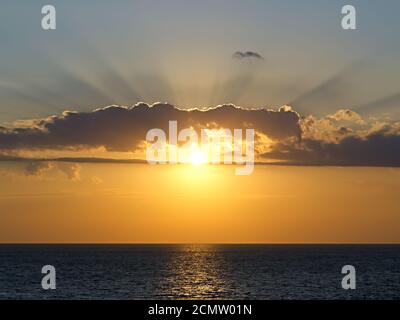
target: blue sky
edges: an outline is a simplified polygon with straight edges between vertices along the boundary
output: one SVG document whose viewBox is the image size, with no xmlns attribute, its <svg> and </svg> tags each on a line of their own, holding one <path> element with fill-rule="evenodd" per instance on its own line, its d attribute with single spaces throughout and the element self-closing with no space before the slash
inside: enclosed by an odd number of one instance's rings
<svg viewBox="0 0 400 320">
<path fill-rule="evenodd" d="M 1 3 L 0 18 L 0 123 L 58 114 L 64 110 L 91 110 L 97 107 L 112 104 L 132 105 L 139 101 L 149 102 L 167 101 L 181 107 L 204 107 L 225 103 L 233 103 L 247 107 L 274 107 L 289 103 L 303 114 L 325 114 L 344 107 L 367 110 L 371 115 L 398 114 L 400 69 L 400 44 L 397 37 L 400 27 L 400 2 L 395 0 L 377 1 L 288 0 L 212 1 L 173 0 L 169 1 L 16 1 L 6 0 Z M 41 6 L 52 3 L 57 9 L 57 30 L 44 32 L 40 27 Z M 341 6 L 352 3 L 357 9 L 358 31 L 341 30 Z M 235 51 L 254 51 L 265 57 L 263 61 L 238 61 L 231 58 Z"/>
</svg>

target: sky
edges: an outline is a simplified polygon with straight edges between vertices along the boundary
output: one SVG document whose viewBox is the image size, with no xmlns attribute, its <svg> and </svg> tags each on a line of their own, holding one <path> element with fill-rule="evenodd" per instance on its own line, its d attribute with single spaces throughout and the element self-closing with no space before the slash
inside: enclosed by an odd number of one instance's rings
<svg viewBox="0 0 400 320">
<path fill-rule="evenodd" d="M 400 242 L 400 224 L 396 195 L 399 191 L 400 155 L 400 44 L 398 40 L 400 3 L 396 0 L 376 1 L 351 0 L 357 11 L 357 30 L 342 30 L 341 9 L 348 1 L 317 0 L 183 1 L 40 1 L 30 2 L 3 0 L 0 14 L 0 242 L 301 242 Z M 232 167 L 206 165 L 151 166 L 144 163 L 146 131 L 153 128 L 168 129 L 169 120 L 177 120 L 180 128 L 252 128 L 256 131 L 255 150 L 256 167 L 250 177 L 235 176 Z M 41 7 L 48 4 L 56 6 L 57 30 L 45 31 L 41 28 Z"/>
<path fill-rule="evenodd" d="M 79 167 L 79 179 L 71 180 L 64 171 L 53 170 L 40 177 L 24 176 L 24 164 L 8 164 L 8 169 L 12 166 L 19 166 L 20 173 L 15 169 L 0 180 L 0 201 L 1 207 L 0 242 L 73 243 L 257 243 L 386 243 L 399 242 L 398 196 L 400 189 L 400 170 L 391 168 L 348 168 L 269 166 L 257 167 L 252 176 L 236 176 L 229 166 L 202 166 L 197 168 L 177 166 L 122 165 L 84 164 Z"/>
<path fill-rule="evenodd" d="M 96 107 L 114 104 L 132 105 L 139 101 L 149 103 L 168 102 L 182 108 L 207 107 L 228 103 L 249 107 L 276 107 L 291 103 L 298 112 L 323 114 L 345 107 L 358 108 L 397 94 L 398 99 L 399 66 L 396 62 L 400 52 L 400 45 L 396 40 L 399 27 L 398 14 L 400 7 L 399 1 L 372 2 L 368 1 L 351 1 L 357 10 L 358 31 L 341 30 L 341 7 L 348 2 L 338 1 L 260 1 L 256 0 L 246 1 L 116 1 L 74 1 L 26 2 L 6 0 L 2 2 L 0 17 L 0 37 L 2 44 L 2 57 L 0 63 L 0 92 L 2 103 L 0 123 L 23 118 L 41 117 L 67 110 L 91 110 Z M 57 11 L 57 30 L 47 33 L 40 28 L 42 4 L 53 4 Z M 256 51 L 265 58 L 264 63 L 240 63 L 231 58 L 234 51 Z M 368 110 L 372 114 L 393 111 L 393 103 L 385 106 L 386 110 Z M 306 95 L 330 79 L 334 79 L 315 94 Z"/>
</svg>

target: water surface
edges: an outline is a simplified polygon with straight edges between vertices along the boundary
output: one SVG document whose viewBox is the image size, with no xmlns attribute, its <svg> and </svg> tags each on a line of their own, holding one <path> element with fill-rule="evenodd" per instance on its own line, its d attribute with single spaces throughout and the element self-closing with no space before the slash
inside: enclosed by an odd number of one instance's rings
<svg viewBox="0 0 400 320">
<path fill-rule="evenodd" d="M 400 299 L 400 245 L 0 245 L 0 299 L 192 299 Z M 57 290 L 44 291 L 41 287 L 41 267 L 48 264 L 54 265 L 57 272 Z M 345 291 L 341 287 L 341 267 L 347 264 L 355 265 L 357 272 L 357 289 Z"/>
</svg>

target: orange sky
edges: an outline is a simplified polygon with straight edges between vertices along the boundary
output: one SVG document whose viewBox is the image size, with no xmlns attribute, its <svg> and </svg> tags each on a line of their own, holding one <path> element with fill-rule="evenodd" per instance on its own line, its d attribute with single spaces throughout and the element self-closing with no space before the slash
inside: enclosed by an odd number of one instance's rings
<svg viewBox="0 0 400 320">
<path fill-rule="evenodd" d="M 200 166 L 182 165 L 152 166 L 144 164 L 84 164 L 71 168 L 66 163 L 28 177 L 21 164 L 3 163 L 0 167 L 0 242 L 57 242 L 166 243 L 263 242 L 267 243 L 306 242 L 400 242 L 400 223 L 398 214 L 400 207 L 398 196 L 400 189 L 400 169 L 382 168 L 299 167 L 281 166 L 257 166 L 251 176 L 235 176 L 233 166 Z"/>
</svg>

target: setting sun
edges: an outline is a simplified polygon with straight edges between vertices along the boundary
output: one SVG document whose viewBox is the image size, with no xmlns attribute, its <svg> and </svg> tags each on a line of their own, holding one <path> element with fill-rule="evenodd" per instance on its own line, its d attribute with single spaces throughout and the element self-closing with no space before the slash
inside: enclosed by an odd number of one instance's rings
<svg viewBox="0 0 400 320">
<path fill-rule="evenodd" d="M 208 158 L 206 153 L 202 150 L 198 148 L 199 149 L 194 150 L 189 154 L 188 161 L 190 163 L 194 166 L 199 166 L 207 163 L 208 162 Z"/>
</svg>

